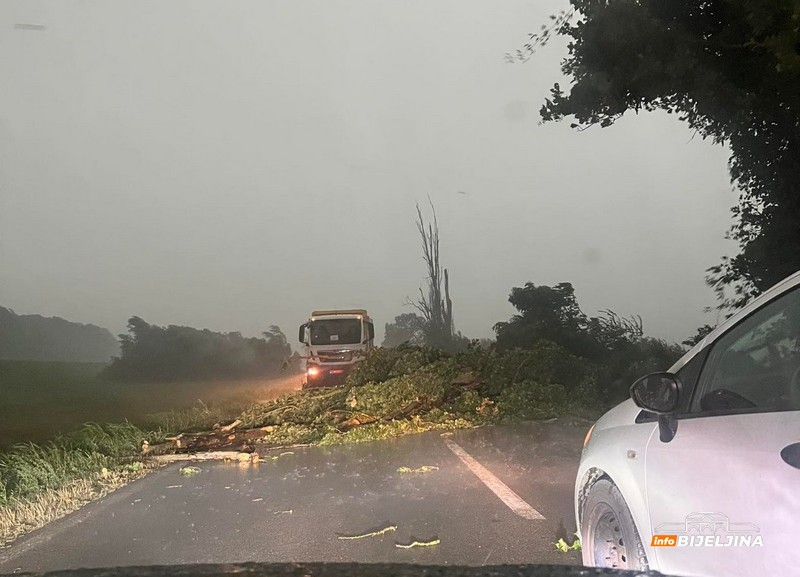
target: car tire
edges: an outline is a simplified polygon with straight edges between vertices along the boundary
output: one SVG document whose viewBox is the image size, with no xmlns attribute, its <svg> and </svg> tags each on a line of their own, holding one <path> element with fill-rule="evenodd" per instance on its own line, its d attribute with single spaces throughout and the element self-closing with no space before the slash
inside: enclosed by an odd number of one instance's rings
<svg viewBox="0 0 800 577">
<path fill-rule="evenodd" d="M 650 570 L 645 550 L 629 509 L 619 490 L 613 482 L 605 478 L 597 481 L 590 489 L 585 500 L 581 519 L 582 553 L 584 565 L 599 567 L 636 570 Z"/>
</svg>

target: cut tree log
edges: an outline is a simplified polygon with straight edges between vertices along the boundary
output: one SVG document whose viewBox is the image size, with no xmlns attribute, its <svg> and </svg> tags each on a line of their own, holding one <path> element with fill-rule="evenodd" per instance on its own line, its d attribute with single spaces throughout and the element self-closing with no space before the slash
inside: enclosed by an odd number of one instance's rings
<svg viewBox="0 0 800 577">
<path fill-rule="evenodd" d="M 275 430 L 277 426 L 267 426 L 258 428 L 241 430 L 228 429 L 226 432 L 221 429 L 196 433 L 186 433 L 167 438 L 162 444 L 142 446 L 142 453 L 147 456 L 154 456 L 180 452 L 206 452 L 214 450 L 231 449 L 241 452 L 253 453 L 255 442 Z"/>
<path fill-rule="evenodd" d="M 278 453 L 277 456 L 269 454 L 290 449 L 296 449 L 308 447 L 308 444 L 296 444 L 274 447 L 270 447 L 263 458 L 258 452 L 251 453 L 247 453 L 236 451 L 211 451 L 192 453 L 183 453 L 152 456 L 150 459 L 156 463 L 161 464 L 167 464 L 175 462 L 229 461 L 258 463 L 264 460 L 275 460 L 281 456 L 292 454 L 291 452 Z"/>
<path fill-rule="evenodd" d="M 237 451 L 207 451 L 209 452 L 175 454 L 165 455 L 159 455 L 152 457 L 152 460 L 160 464 L 173 463 L 171 462 L 197 461 L 238 460 L 240 453 Z"/>
<path fill-rule="evenodd" d="M 228 432 L 234 429 L 242 424 L 242 422 L 240 419 L 236 419 L 235 421 L 227 425 L 223 426 L 222 426 L 218 429 L 223 432 Z"/>
</svg>

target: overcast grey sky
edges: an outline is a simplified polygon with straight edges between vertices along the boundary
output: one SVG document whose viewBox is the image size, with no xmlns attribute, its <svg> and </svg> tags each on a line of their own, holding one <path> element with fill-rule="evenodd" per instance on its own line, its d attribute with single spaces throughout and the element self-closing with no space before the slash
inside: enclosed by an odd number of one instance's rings
<svg viewBox="0 0 800 577">
<path fill-rule="evenodd" d="M 276 323 L 294 340 L 297 327 L 314 307 L 367 307 L 379 327 L 408 308 L 402 305 L 425 279 L 413 204 L 431 195 L 440 219 L 442 263 L 450 269 L 457 329 L 472 337 L 491 336 L 491 325 L 513 314 L 506 298 L 512 286 L 572 281 L 584 312 L 612 309 L 622 315 L 641 314 L 648 334 L 680 341 L 714 316 L 702 313 L 715 300 L 703 281 L 705 269 L 736 248 L 723 239 L 735 199 L 726 170 L 727 150 L 696 138 L 674 118 L 663 114 L 630 115 L 610 128 L 576 132 L 566 123 L 538 126 L 538 109 L 553 82 L 565 82 L 558 69 L 566 44 L 555 41 L 526 64 L 507 65 L 502 58 L 567 3 L 555 1 L 422 0 L 139 1 L 5 0 L 0 8 L 0 304 L 22 313 L 56 315 L 121 331 L 134 313 L 156 324 L 182 324 L 253 335 Z M 45 26 L 44 30 L 19 29 L 19 23 Z"/>
</svg>

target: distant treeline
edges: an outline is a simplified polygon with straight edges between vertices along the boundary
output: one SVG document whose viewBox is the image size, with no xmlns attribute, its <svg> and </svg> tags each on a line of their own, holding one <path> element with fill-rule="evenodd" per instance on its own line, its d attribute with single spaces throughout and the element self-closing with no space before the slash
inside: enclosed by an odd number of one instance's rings
<svg viewBox="0 0 800 577">
<path fill-rule="evenodd" d="M 94 325 L 76 323 L 57 317 L 43 317 L 39 315 L 18 315 L 9 309 L 0 306 L 0 359 L 11 360 L 93 362 L 107 362 L 115 355 L 119 353 L 119 344 L 108 330 Z"/>
<path fill-rule="evenodd" d="M 135 315 L 128 320 L 128 334 L 120 335 L 121 353 L 104 372 L 105 376 L 115 380 L 133 382 L 165 382 L 195 380 L 221 380 L 270 376 L 279 374 L 284 363 L 291 354 L 291 349 L 279 327 L 273 326 L 259 338 L 242 336 L 239 332 L 222 333 L 188 327 L 171 325 L 164 327 L 149 324 Z"/>
</svg>

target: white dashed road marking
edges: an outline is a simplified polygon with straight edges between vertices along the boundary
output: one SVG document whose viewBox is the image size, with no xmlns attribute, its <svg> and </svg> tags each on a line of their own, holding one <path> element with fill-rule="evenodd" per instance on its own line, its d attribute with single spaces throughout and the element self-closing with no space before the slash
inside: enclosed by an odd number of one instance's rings
<svg viewBox="0 0 800 577">
<path fill-rule="evenodd" d="M 470 470 L 482 482 L 507 506 L 516 514 L 526 519 L 533 520 L 542 520 L 546 518 L 530 505 L 492 473 L 477 461 L 460 446 L 449 439 L 443 440 L 447 446 Z"/>
</svg>

